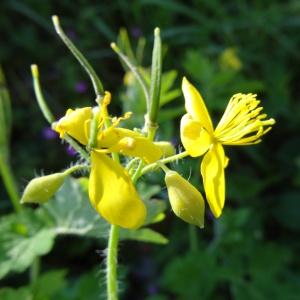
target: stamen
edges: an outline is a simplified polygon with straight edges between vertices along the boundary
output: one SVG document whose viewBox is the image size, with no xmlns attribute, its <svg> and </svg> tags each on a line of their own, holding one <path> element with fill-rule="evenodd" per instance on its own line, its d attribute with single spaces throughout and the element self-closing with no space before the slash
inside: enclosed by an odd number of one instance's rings
<svg viewBox="0 0 300 300">
<path fill-rule="evenodd" d="M 220 142 L 227 145 L 246 145 L 260 142 L 260 137 L 269 131 L 271 127 L 264 129 L 264 126 L 276 124 L 274 119 L 266 119 L 268 115 L 259 113 L 264 109 L 262 107 L 258 107 L 260 101 L 256 99 L 256 95 L 252 94 L 243 94 L 239 93 L 234 95 L 230 100 L 228 105 L 215 131 L 215 137 Z"/>
</svg>

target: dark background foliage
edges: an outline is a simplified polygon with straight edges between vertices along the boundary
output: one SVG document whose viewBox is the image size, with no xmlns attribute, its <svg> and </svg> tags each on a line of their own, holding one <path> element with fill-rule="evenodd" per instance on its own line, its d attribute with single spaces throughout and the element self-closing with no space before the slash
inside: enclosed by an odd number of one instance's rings
<svg viewBox="0 0 300 300">
<path fill-rule="evenodd" d="M 121 244 L 120 256 L 123 278 L 123 299 L 146 299 L 151 300 L 178 299 L 298 299 L 300 291 L 299 265 L 300 199 L 300 139 L 299 135 L 300 117 L 299 86 L 300 6 L 297 0 L 280 1 L 276 0 L 237 1 L 205 0 L 177 1 L 173 0 L 93 1 L 54 1 L 14 0 L 0 2 L 0 61 L 5 73 L 12 99 L 13 127 L 11 142 L 11 162 L 20 191 L 36 173 L 58 171 L 75 159 L 70 150 L 51 134 L 36 104 L 31 81 L 30 64 L 36 63 L 40 66 L 41 79 L 47 101 L 58 119 L 68 107 L 79 107 L 92 104 L 93 91 L 86 75 L 56 35 L 52 27 L 51 15 L 58 14 L 67 33 L 88 58 L 102 79 L 106 89 L 112 91 L 114 98 L 112 106 L 114 112 L 120 115 L 122 107 L 126 107 L 126 90 L 123 86 L 124 70 L 108 44 L 116 40 L 121 27 L 127 28 L 134 47 L 141 35 L 147 39 L 143 65 L 148 67 L 151 62 L 152 32 L 155 27 L 160 26 L 164 45 L 164 71 L 177 70 L 175 88 L 180 86 L 182 76 L 187 76 L 201 91 L 214 117 L 218 120 L 232 94 L 238 92 L 257 92 L 268 115 L 276 118 L 276 124 L 261 144 L 251 147 L 227 147 L 226 152 L 231 159 L 227 171 L 227 198 L 224 213 L 220 219 L 214 221 L 208 211 L 205 230 L 196 230 L 196 241 L 193 229 L 173 216 L 168 207 L 166 220 L 153 227 L 169 237 L 169 244 L 162 246 L 125 242 Z M 52 252 L 43 259 L 44 289 L 49 288 L 49 283 L 56 288 L 46 299 L 99 299 L 99 271 L 102 258 L 96 250 L 103 250 L 105 245 L 93 240 L 71 238 L 59 238 Z M 178 126 L 183 100 L 181 94 L 166 109 L 161 118 L 160 139 L 170 139 L 179 147 Z M 191 181 L 201 189 L 198 161 L 189 160 L 174 167 L 187 177 L 192 174 Z M 8 276 L 2 284 L 16 289 L 25 284 L 27 273 Z M 242 64 L 237 68 L 222 63 L 222 53 L 231 48 Z M 7 195 L 2 184 L 0 209 L 2 216 L 11 210 Z M 158 196 L 166 200 L 166 192 L 163 187 Z M 150 176 L 147 181 L 157 185 L 157 179 Z"/>
</svg>

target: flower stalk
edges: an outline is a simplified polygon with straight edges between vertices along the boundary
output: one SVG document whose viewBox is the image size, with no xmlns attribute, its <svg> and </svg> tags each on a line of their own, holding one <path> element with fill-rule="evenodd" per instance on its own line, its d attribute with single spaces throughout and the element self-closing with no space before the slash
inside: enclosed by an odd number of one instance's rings
<svg viewBox="0 0 300 300">
<path fill-rule="evenodd" d="M 147 105 L 147 107 L 149 107 L 150 97 L 149 93 L 148 86 L 144 78 L 140 72 L 137 66 L 132 62 L 130 60 L 126 55 L 122 53 L 121 49 L 115 44 L 117 43 L 111 43 L 111 47 L 114 52 L 116 53 L 129 69 L 133 74 L 137 80 L 141 87 L 144 93 Z"/>
<path fill-rule="evenodd" d="M 118 246 L 119 234 L 119 227 L 116 225 L 111 225 L 110 230 L 108 245 L 107 254 L 107 277 L 106 281 L 107 285 L 107 299 L 110 300 L 118 300 L 118 292 L 117 271 L 118 260 L 117 257 Z"/>
<path fill-rule="evenodd" d="M 58 16 L 54 15 L 52 18 L 53 24 L 56 31 L 56 32 L 62 40 L 82 66 L 89 76 L 92 82 L 97 98 L 97 99 L 101 100 L 102 99 L 104 95 L 104 91 L 102 83 L 100 79 L 95 71 L 88 61 L 84 56 L 78 49 L 74 44 L 68 37 L 63 30 L 60 24 L 60 21 Z"/>
</svg>

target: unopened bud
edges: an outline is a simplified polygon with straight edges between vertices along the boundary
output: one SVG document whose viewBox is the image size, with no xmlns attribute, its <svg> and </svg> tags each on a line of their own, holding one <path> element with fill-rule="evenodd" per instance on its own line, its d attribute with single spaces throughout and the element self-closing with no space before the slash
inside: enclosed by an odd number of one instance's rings
<svg viewBox="0 0 300 300">
<path fill-rule="evenodd" d="M 180 218 L 186 222 L 192 224 L 196 225 L 203 229 L 204 225 L 204 200 L 200 192 L 191 184 L 176 172 L 170 170 L 166 172 L 165 181 L 167 186 L 169 199 L 171 206 L 175 214 Z"/>
<path fill-rule="evenodd" d="M 50 175 L 35 178 L 29 182 L 24 191 L 22 197 L 20 201 L 22 203 L 39 203 L 39 204 L 47 202 L 57 191 L 61 187 L 64 182 L 64 180 L 68 173 L 55 173 Z"/>
</svg>

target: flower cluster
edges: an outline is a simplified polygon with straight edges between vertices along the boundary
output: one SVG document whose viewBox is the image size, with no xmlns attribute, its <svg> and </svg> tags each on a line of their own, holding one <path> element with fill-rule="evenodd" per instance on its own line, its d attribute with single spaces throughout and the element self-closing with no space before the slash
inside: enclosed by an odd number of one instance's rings
<svg viewBox="0 0 300 300">
<path fill-rule="evenodd" d="M 146 209 L 133 184 L 128 173 L 118 161 L 112 159 L 108 154 L 115 153 L 119 153 L 128 156 L 141 158 L 147 163 L 151 163 L 159 159 L 162 154 L 160 147 L 155 144 L 140 133 L 127 129 L 118 127 L 121 120 L 129 117 L 131 113 L 126 113 L 124 117 L 110 120 L 107 111 L 107 107 L 111 99 L 111 94 L 107 91 L 99 107 L 94 108 L 90 107 L 86 107 L 73 110 L 69 109 L 64 117 L 54 124 L 53 129 L 59 133 L 61 138 L 67 134 L 75 139 L 83 145 L 88 145 L 90 134 L 92 118 L 95 118 L 97 122 L 97 128 L 96 143 L 95 147 L 91 149 L 91 170 L 89 180 L 89 195 L 91 203 L 100 215 L 110 223 L 116 225 L 126 228 L 138 228 L 143 224 L 146 216 Z"/>
<path fill-rule="evenodd" d="M 150 138 L 139 132 L 120 127 L 121 120 L 128 119 L 131 115 L 130 111 L 118 118 L 110 118 L 107 108 L 111 100 L 111 94 L 106 92 L 100 104 L 95 107 L 86 107 L 73 110 L 69 108 L 64 117 L 53 123 L 52 128 L 64 139 L 70 136 L 86 148 L 89 154 L 90 169 L 89 182 L 89 196 L 91 204 L 99 214 L 111 224 L 120 226 L 124 228 L 135 229 L 143 225 L 147 214 L 146 208 L 136 189 L 132 178 L 128 171 L 120 162 L 118 154 L 128 157 L 139 158 L 145 168 L 153 171 L 159 167 L 165 171 L 165 181 L 171 206 L 174 213 L 184 221 L 202 228 L 204 224 L 205 201 L 198 189 L 176 172 L 168 168 L 165 164 L 187 156 L 196 157 L 203 156 L 200 168 L 207 201 L 213 214 L 217 218 L 221 215 L 225 201 L 225 169 L 229 161 L 225 154 L 223 145 L 248 145 L 260 143 L 262 135 L 267 133 L 275 122 L 274 119 L 267 119 L 267 115 L 263 113 L 256 96 L 252 94 L 237 94 L 233 95 L 218 125 L 215 129 L 202 97 L 195 87 L 184 78 L 182 84 L 186 111 L 181 120 L 180 129 L 181 141 L 186 151 L 178 154 L 174 154 L 174 149 L 169 142 L 153 142 Z M 43 203 L 49 200 L 63 183 L 66 176 L 83 166 L 75 166 L 65 171 L 34 179 L 29 183 L 24 192 L 21 202 Z"/>
</svg>

